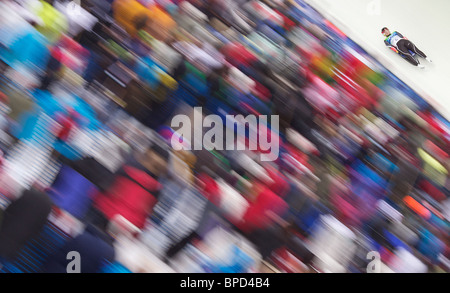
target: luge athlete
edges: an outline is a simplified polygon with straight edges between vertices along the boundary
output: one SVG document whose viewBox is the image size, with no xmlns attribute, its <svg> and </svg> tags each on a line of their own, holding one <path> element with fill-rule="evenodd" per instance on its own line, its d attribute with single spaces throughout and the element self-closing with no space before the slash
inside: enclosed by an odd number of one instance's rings
<svg viewBox="0 0 450 293">
<path fill-rule="evenodd" d="M 381 32 L 386 38 L 384 41 L 387 46 L 391 49 L 397 53 L 402 55 L 406 60 L 415 66 L 417 66 L 420 68 L 426 68 L 410 53 L 413 52 L 419 56 L 426 59 L 429 62 L 433 62 L 424 53 L 415 46 L 416 45 L 406 38 L 400 33 L 395 30 L 392 34 L 387 27 L 384 27 Z"/>
</svg>

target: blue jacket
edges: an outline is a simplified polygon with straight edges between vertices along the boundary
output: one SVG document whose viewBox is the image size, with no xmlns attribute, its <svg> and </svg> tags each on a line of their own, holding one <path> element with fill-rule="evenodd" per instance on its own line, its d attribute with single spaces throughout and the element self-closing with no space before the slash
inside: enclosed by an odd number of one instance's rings
<svg viewBox="0 0 450 293">
<path fill-rule="evenodd" d="M 67 258 L 67 254 L 72 251 L 77 251 L 80 255 L 80 273 L 98 273 L 106 264 L 114 261 L 115 254 L 112 237 L 102 232 L 93 226 L 87 226 L 84 232 L 68 242 L 60 249 L 50 256 L 43 268 L 44 273 L 67 273 L 67 267 L 72 260 Z"/>
</svg>

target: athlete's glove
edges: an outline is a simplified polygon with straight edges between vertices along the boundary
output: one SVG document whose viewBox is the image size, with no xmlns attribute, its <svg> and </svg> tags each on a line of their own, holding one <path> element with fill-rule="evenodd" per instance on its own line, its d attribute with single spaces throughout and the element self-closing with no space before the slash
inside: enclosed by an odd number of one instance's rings
<svg viewBox="0 0 450 293">
<path fill-rule="evenodd" d="M 390 49 L 394 51 L 394 52 L 398 54 L 400 52 L 394 47 L 390 47 Z"/>
</svg>

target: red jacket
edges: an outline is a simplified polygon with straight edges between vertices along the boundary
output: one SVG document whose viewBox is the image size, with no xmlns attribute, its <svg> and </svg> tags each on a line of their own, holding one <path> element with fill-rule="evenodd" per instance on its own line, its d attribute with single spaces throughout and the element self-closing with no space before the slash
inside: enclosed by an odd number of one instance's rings
<svg viewBox="0 0 450 293">
<path fill-rule="evenodd" d="M 288 207 L 284 200 L 279 197 L 268 188 L 267 187 L 263 187 L 262 191 L 258 194 L 256 199 L 254 202 L 250 202 L 250 205 L 245 213 L 241 222 L 236 225 L 244 232 L 250 232 L 256 229 L 264 229 L 271 225 L 273 221 L 267 214 L 268 212 L 272 212 L 279 216 L 283 214 L 287 209 Z"/>
<path fill-rule="evenodd" d="M 230 43 L 226 45 L 222 48 L 221 52 L 225 57 L 227 61 L 228 62 L 234 66 L 239 67 L 239 65 L 248 66 L 257 60 L 257 57 L 243 45 L 239 43 L 235 42 L 234 43 Z"/>
<path fill-rule="evenodd" d="M 265 170 L 272 181 L 272 183 L 268 184 L 267 185 L 268 188 L 277 195 L 283 198 L 284 198 L 287 193 L 288 193 L 290 189 L 290 184 L 289 186 L 288 179 L 284 175 L 273 167 L 268 165 L 265 169 Z"/>
<path fill-rule="evenodd" d="M 94 206 L 102 212 L 108 219 L 112 219 L 117 214 L 121 215 L 126 219 L 139 228 L 143 228 L 147 218 L 156 203 L 156 198 L 150 193 L 158 190 L 162 186 L 153 177 L 146 172 L 133 167 L 125 166 L 124 170 L 130 178 L 123 176 L 118 176 L 113 185 L 107 192 L 97 194 L 94 200 Z"/>
<path fill-rule="evenodd" d="M 56 137 L 63 141 L 65 141 L 69 138 L 71 131 L 77 126 L 76 117 L 78 117 L 74 114 L 68 115 L 62 114 L 58 114 L 56 118 L 56 120 L 61 126 L 60 130 L 56 133 Z"/>
<path fill-rule="evenodd" d="M 202 174 L 199 174 L 198 179 L 201 183 L 199 190 L 202 195 L 215 205 L 218 206 L 220 205 L 221 196 L 219 187 L 217 183 L 213 178 L 208 175 L 204 173 L 200 173 Z"/>
</svg>

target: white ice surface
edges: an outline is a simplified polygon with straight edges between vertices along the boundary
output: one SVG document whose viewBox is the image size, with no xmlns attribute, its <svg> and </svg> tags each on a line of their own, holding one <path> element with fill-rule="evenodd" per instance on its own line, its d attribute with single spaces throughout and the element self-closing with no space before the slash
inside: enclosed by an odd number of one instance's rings
<svg viewBox="0 0 450 293">
<path fill-rule="evenodd" d="M 444 0 L 314 0 L 306 0 L 311 6 L 321 13 L 389 70 L 414 90 L 438 110 L 445 117 L 450 121 L 450 0 Z M 381 34 L 381 28 L 386 26 L 392 31 L 399 31 L 432 59 L 434 63 L 429 63 L 423 59 L 418 59 L 426 68 L 420 69 L 411 65 L 384 45 L 384 38 Z"/>
</svg>

